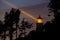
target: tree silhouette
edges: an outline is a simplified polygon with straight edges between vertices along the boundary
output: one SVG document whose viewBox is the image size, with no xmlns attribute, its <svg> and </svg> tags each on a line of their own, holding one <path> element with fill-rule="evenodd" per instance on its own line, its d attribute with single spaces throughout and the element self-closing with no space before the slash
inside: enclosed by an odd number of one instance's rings
<svg viewBox="0 0 60 40">
<path fill-rule="evenodd" d="M 10 22 L 10 29 L 11 27 L 10 34 L 10 40 L 12 40 L 12 36 L 13 37 L 12 35 L 13 31 L 13 24 L 16 24 L 16 38 L 17 36 L 17 28 L 19 25 L 18 26 L 19 21 L 20 11 L 18 8 L 17 10 L 13 8 L 12 9 L 10 12 L 10 20 L 9 18 Z"/>
<path fill-rule="evenodd" d="M 0 34 L 3 32 L 4 32 L 4 35 L 1 37 L 5 38 L 3 39 L 6 40 L 6 31 L 9 31 L 10 40 L 12 40 L 13 36 L 13 32 L 16 31 L 16 40 L 17 38 L 17 28 L 19 27 L 19 23 L 20 19 L 19 18 L 21 11 L 19 9 L 15 9 L 13 7 L 10 11 L 10 13 L 5 12 L 4 23 L 4 25 L 2 21 L 0 21 Z M 25 30 L 26 28 L 30 29 L 33 25 L 33 23 L 30 23 L 24 19 L 23 18 L 21 25 L 22 23 L 20 30 L 22 31 L 20 32 L 24 31 L 23 33 L 22 32 L 20 36 L 23 34 L 26 35 L 24 34 L 26 33 Z M 16 28 L 16 29 L 13 28 L 13 24 L 15 24 Z M 23 30 L 21 30 L 21 29 L 22 29 Z M 1 36 L 2 35 L 0 35 L 0 36 Z"/>
<path fill-rule="evenodd" d="M 22 22 L 21 23 L 20 29 L 21 33 L 20 36 L 24 35 L 25 37 L 26 31 L 25 33 L 26 28 L 30 29 L 31 28 L 33 24 L 28 22 L 27 19 L 23 18 Z"/>
<path fill-rule="evenodd" d="M 0 35 L 3 31 L 3 23 L 0 19 Z"/>
<path fill-rule="evenodd" d="M 6 40 L 6 31 L 9 31 L 9 34 L 10 34 L 10 40 L 12 40 L 13 37 L 13 33 L 15 31 L 15 29 L 13 28 L 13 24 L 17 24 L 15 25 L 16 26 L 16 37 L 17 37 L 17 27 L 19 27 L 18 23 L 19 23 L 19 21 L 20 19 L 19 19 L 20 14 L 21 13 L 19 9 L 15 9 L 13 8 L 11 10 L 10 13 L 5 12 L 4 22 L 3 22 L 0 20 L 0 34 L 2 34 L 2 32 L 4 32 L 4 36 L 3 36 L 4 37 L 4 40 Z M 4 23 L 4 24 L 3 24 Z M 0 35 L 1 36 L 1 35 Z"/>
<path fill-rule="evenodd" d="M 5 15 L 4 19 L 5 18 L 3 27 L 4 31 L 4 40 L 6 39 L 6 31 L 10 28 L 8 26 L 9 22 L 8 24 L 9 16 L 9 15 L 6 11 Z"/>
<path fill-rule="evenodd" d="M 49 21 L 47 21 L 44 25 L 45 32 L 55 32 L 53 30 L 53 26 L 51 22 Z"/>
<path fill-rule="evenodd" d="M 15 14 L 15 18 L 16 30 L 16 39 L 17 37 L 17 28 L 20 26 L 18 24 L 20 20 L 19 18 L 20 14 L 21 13 L 19 9 L 17 9 Z"/>
<path fill-rule="evenodd" d="M 48 10 L 52 10 L 50 11 L 54 13 L 54 19 L 52 21 L 53 26 L 53 30 L 55 30 L 55 32 L 58 32 L 59 30 L 60 23 L 59 25 L 60 21 L 60 0 L 50 0 L 49 7 L 51 8 Z M 58 30 L 57 31 L 57 29 L 58 29 Z"/>
</svg>

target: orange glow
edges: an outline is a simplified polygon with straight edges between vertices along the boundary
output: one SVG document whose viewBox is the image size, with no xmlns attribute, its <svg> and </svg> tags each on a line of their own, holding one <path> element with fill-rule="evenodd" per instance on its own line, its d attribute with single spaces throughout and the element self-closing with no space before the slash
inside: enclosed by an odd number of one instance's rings
<svg viewBox="0 0 60 40">
<path fill-rule="evenodd" d="M 38 22 L 36 23 L 43 23 L 43 21 L 44 20 L 40 19 L 35 20 Z"/>
<path fill-rule="evenodd" d="M 27 16 L 36 21 L 36 18 L 34 16 L 29 13 L 25 11 L 21 10 L 22 13 Z"/>
<path fill-rule="evenodd" d="M 19 8 L 21 12 L 22 13 L 27 16 L 34 20 L 35 22 L 36 20 L 36 18 L 34 16 L 27 12 L 23 10 L 19 7 L 5 0 L 2 0 L 2 2 L 10 7 L 17 9 Z"/>
</svg>

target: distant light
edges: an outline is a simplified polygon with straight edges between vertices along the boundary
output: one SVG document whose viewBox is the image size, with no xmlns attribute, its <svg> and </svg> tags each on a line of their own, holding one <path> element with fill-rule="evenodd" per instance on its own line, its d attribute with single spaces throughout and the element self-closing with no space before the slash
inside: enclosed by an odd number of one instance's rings
<svg viewBox="0 0 60 40">
<path fill-rule="evenodd" d="M 43 23 L 43 19 L 37 19 L 37 21 L 36 19 L 37 23 Z"/>
<path fill-rule="evenodd" d="M 43 18 L 41 18 L 40 16 L 36 19 L 36 23 L 40 23 L 38 24 L 43 23 Z"/>
</svg>

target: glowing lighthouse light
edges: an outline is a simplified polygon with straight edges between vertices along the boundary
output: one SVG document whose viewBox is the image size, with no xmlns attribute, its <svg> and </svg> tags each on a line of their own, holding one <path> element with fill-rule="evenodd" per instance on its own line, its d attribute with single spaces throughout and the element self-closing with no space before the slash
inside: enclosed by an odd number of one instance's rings
<svg viewBox="0 0 60 40">
<path fill-rule="evenodd" d="M 37 19 L 37 23 L 43 23 L 43 20 L 41 19 Z"/>
<path fill-rule="evenodd" d="M 36 21 L 38 23 L 43 23 L 43 19 L 39 16 Z"/>
</svg>

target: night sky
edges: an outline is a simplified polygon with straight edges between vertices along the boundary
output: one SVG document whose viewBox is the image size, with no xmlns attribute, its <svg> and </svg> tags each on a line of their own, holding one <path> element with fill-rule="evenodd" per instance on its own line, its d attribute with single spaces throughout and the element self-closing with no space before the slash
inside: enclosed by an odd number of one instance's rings
<svg viewBox="0 0 60 40">
<path fill-rule="evenodd" d="M 50 3 L 49 2 L 48 0 L 0 0 L 0 14 L 2 17 L 0 17 L 0 20 L 3 19 L 4 16 L 3 16 L 5 11 L 10 8 L 12 7 L 10 7 L 2 1 L 8 1 L 9 3 L 13 3 L 12 4 L 24 9 L 26 11 L 29 12 L 29 13 L 37 18 L 38 15 L 40 14 L 44 20 L 45 23 L 47 20 L 51 20 L 52 19 L 52 15 L 49 19 L 47 15 L 49 14 L 48 8 L 46 4 Z M 39 5 L 39 6 L 38 7 L 38 5 Z M 32 6 L 33 6 L 33 7 L 32 8 Z M 24 8 L 24 7 L 25 7 L 26 8 Z M 35 8 L 34 9 L 34 7 L 35 7 Z M 2 15 L 2 13 L 3 13 L 3 14 Z"/>
<path fill-rule="evenodd" d="M 11 3 L 20 7 L 32 6 L 33 5 L 42 4 L 50 1 L 46 0 L 5 0 Z M 0 0 L 0 8 L 10 8 L 8 6 L 1 2 L 3 1 Z"/>
</svg>

